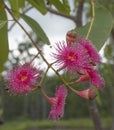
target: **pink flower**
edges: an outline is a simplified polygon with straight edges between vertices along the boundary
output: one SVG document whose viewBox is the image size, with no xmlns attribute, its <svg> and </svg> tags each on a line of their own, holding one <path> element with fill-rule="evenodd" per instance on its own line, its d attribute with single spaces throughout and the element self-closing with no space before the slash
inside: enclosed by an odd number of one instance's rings
<svg viewBox="0 0 114 130">
<path fill-rule="evenodd" d="M 92 43 L 88 40 L 83 39 L 83 40 L 78 41 L 77 45 L 78 44 L 79 44 L 83 46 L 87 51 L 90 57 L 91 62 L 94 63 L 101 63 L 101 58 L 98 52 Z"/>
<path fill-rule="evenodd" d="M 81 81 L 89 80 L 93 86 L 97 87 L 95 88 L 103 89 L 104 87 L 104 82 L 103 78 L 99 75 L 98 71 L 94 69 L 86 69 L 87 72 L 85 74 L 81 75 L 80 80 Z"/>
<path fill-rule="evenodd" d="M 49 114 L 49 118 L 52 118 L 53 120 L 57 120 L 61 117 L 62 117 L 64 113 L 64 109 L 65 101 L 67 95 L 67 91 L 65 87 L 63 86 L 65 85 L 61 85 L 57 90 L 55 94 L 55 97 L 49 98 L 48 96 L 48 102 L 52 104 L 51 110 Z"/>
<path fill-rule="evenodd" d="M 91 83 L 92 83 L 92 85 L 102 90 L 104 87 L 104 81 L 102 77 L 100 75 L 97 70 L 92 69 L 88 69 L 87 71 L 89 75 Z"/>
<path fill-rule="evenodd" d="M 7 87 L 9 91 L 10 92 L 15 95 L 19 94 L 19 95 L 21 94 L 30 92 L 34 87 L 37 83 L 40 75 L 41 74 L 39 69 L 35 67 L 28 63 L 24 63 L 26 64 L 20 65 L 18 66 L 9 72 L 7 76 L 7 81 L 8 83 Z"/>
<path fill-rule="evenodd" d="M 95 91 L 92 89 L 91 88 L 84 90 L 80 91 L 74 90 L 75 93 L 80 96 L 86 99 L 93 100 L 96 96 Z"/>
<path fill-rule="evenodd" d="M 61 43 L 61 42 L 57 44 L 56 50 L 57 52 L 53 54 L 53 56 L 57 61 L 57 66 L 59 66 L 59 70 L 66 68 L 69 72 L 80 71 L 85 67 L 89 67 L 90 65 L 89 56 L 87 52 L 84 48 L 84 47 L 78 44 L 77 46 L 77 44 L 73 46 L 69 46 L 71 45 L 64 42 Z"/>
</svg>

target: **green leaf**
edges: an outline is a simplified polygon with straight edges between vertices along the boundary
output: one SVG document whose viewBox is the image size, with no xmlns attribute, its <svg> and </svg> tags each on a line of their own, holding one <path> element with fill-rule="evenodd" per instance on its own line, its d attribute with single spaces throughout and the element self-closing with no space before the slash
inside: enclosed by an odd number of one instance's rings
<svg viewBox="0 0 114 130">
<path fill-rule="evenodd" d="M 14 16 L 18 18 L 19 16 L 19 0 L 9 0 L 12 12 Z"/>
<path fill-rule="evenodd" d="M 25 7 L 25 0 L 9 0 L 9 1 L 13 15 L 17 18 L 21 17 L 18 15 L 20 15 L 19 10 Z"/>
<path fill-rule="evenodd" d="M 25 0 L 18 0 L 19 8 L 24 8 L 25 6 Z"/>
<path fill-rule="evenodd" d="M 65 0 L 63 3 L 59 0 L 49 0 L 49 3 L 55 6 L 57 10 L 64 14 L 70 14 L 70 10 L 68 6 L 68 4 L 66 4 Z"/>
<path fill-rule="evenodd" d="M 6 61 L 8 57 L 8 35 L 7 31 L 8 33 L 7 29 L 7 25 L 8 27 L 6 20 L 7 22 L 7 18 L 5 10 L 3 5 L 1 1 L 0 2 L 0 21 L 3 21 L 2 25 L 0 24 L 1 27 L 0 28 L 0 72 L 2 72 L 4 68 L 3 66 Z"/>
<path fill-rule="evenodd" d="M 108 38 L 110 34 L 112 28 L 113 22 L 113 21 L 112 17 L 110 13 L 106 8 L 101 5 L 97 3 L 95 5 L 95 17 L 91 32 L 90 33 L 88 39 L 90 39 L 97 48 L 99 51 L 103 45 Z M 85 26 L 78 28 L 75 29 L 71 31 L 71 33 L 75 33 L 80 35 L 78 36 L 85 37 L 86 37 L 90 24 L 91 23 L 86 24 Z"/>
<path fill-rule="evenodd" d="M 23 14 L 21 14 L 21 18 L 23 18 L 23 19 L 32 29 L 36 34 L 39 38 L 40 37 L 45 44 L 50 44 L 50 42 L 47 36 L 41 27 L 35 20 L 28 16 Z"/>
<path fill-rule="evenodd" d="M 63 4 L 65 8 L 66 9 L 68 14 L 70 14 L 70 8 L 69 1 L 67 0 L 63 0 Z"/>
<path fill-rule="evenodd" d="M 30 4 L 43 14 L 43 15 L 47 13 L 47 11 L 44 0 L 27 0 Z"/>
<path fill-rule="evenodd" d="M 6 25 L 7 21 L 1 20 L 0 21 L 0 29 Z"/>
<path fill-rule="evenodd" d="M 25 6 L 25 0 L 9 0 L 9 2 L 11 6 L 12 11 L 15 11 L 13 12 L 18 13 L 19 16 L 19 10 L 20 8 L 24 8 Z"/>
</svg>

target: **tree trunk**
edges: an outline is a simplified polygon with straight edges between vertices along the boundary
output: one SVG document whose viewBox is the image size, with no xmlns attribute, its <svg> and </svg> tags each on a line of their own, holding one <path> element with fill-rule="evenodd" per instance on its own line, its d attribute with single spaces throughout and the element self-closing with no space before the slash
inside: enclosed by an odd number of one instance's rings
<svg viewBox="0 0 114 130">
<path fill-rule="evenodd" d="M 96 104 L 95 100 L 90 101 L 92 100 L 88 101 L 88 106 L 91 118 L 92 118 L 94 124 L 95 130 L 104 130 L 104 128 L 103 128 L 100 116 L 97 105 Z M 114 130 L 114 129 L 113 128 L 113 130 Z"/>
<path fill-rule="evenodd" d="M 105 130 L 102 124 L 101 119 L 101 118 L 98 108 L 96 104 L 95 99 L 93 100 L 88 100 L 88 107 L 91 119 L 92 119 L 95 129 L 96 130 Z M 89 82 L 85 82 L 85 87 L 86 89 L 90 88 L 90 83 Z"/>
</svg>

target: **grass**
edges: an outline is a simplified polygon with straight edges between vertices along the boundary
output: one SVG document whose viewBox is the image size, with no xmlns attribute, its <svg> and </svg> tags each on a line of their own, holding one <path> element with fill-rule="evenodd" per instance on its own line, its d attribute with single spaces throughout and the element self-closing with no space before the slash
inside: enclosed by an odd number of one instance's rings
<svg viewBox="0 0 114 130">
<path fill-rule="evenodd" d="M 59 127 L 66 128 L 86 128 L 92 130 L 94 127 L 92 121 L 90 119 L 86 118 L 87 119 L 75 119 L 65 120 L 61 120 L 56 122 L 50 121 L 39 121 L 23 120 L 22 121 L 18 120 L 9 122 L 7 122 L 4 124 L 0 126 L 0 130 L 28 130 L 28 129 L 30 130 L 30 128 L 39 128 L 46 129 L 58 127 L 61 128 Z M 103 125 L 104 123 L 106 128 L 107 127 L 109 128 L 111 124 L 111 119 L 109 118 L 105 118 L 107 119 L 103 119 Z"/>
</svg>

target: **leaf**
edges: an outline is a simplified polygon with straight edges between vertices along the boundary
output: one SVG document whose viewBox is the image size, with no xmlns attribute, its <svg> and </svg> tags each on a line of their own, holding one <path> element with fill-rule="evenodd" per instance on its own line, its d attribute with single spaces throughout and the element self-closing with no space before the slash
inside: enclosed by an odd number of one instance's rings
<svg viewBox="0 0 114 130">
<path fill-rule="evenodd" d="M 43 15 L 47 13 L 47 11 L 44 0 L 27 0 L 30 4 L 43 14 Z"/>
<path fill-rule="evenodd" d="M 18 18 L 19 16 L 19 0 L 9 0 L 11 7 L 13 15 Z"/>
<path fill-rule="evenodd" d="M 91 32 L 90 33 L 88 39 L 90 39 L 97 48 L 99 51 L 103 45 L 108 38 L 110 34 L 112 28 L 113 22 L 113 21 L 112 17 L 110 13 L 106 8 L 101 5 L 97 3 L 95 5 L 95 17 Z M 91 23 L 86 24 L 85 26 L 78 28 L 75 29 L 70 32 L 72 32 L 78 34 L 82 37 L 86 37 L 90 24 Z"/>
<path fill-rule="evenodd" d="M 7 22 L 8 21 L 0 20 L 0 29 L 5 26 L 5 25 Z"/>
<path fill-rule="evenodd" d="M 63 0 L 63 4 L 66 9 L 68 14 L 70 14 L 70 8 L 69 1 L 67 0 Z"/>
<path fill-rule="evenodd" d="M 49 0 L 49 3 L 54 5 L 58 11 L 59 11 L 64 14 L 70 14 L 70 8 L 69 10 L 68 4 L 66 4 L 65 0 L 63 4 L 60 0 Z"/>
<path fill-rule="evenodd" d="M 0 27 L 0 72 L 2 72 L 4 68 L 3 66 L 6 61 L 8 57 L 8 36 L 7 27 L 8 25 L 6 21 L 7 21 L 7 18 L 5 10 L 3 5 L 1 1 L 0 2 L 0 21 L 4 22 L 1 24 L 0 25 L 3 27 Z"/>
<path fill-rule="evenodd" d="M 19 8 L 24 8 L 25 6 L 25 0 L 18 0 Z"/>
<path fill-rule="evenodd" d="M 47 36 L 41 27 L 35 20 L 28 16 L 23 14 L 21 14 L 21 18 L 23 18 L 23 19 L 32 29 L 36 34 L 39 38 L 40 37 L 45 44 L 50 44 L 50 42 Z"/>
</svg>

